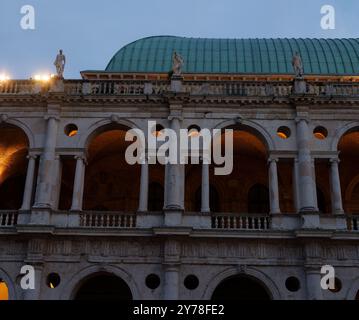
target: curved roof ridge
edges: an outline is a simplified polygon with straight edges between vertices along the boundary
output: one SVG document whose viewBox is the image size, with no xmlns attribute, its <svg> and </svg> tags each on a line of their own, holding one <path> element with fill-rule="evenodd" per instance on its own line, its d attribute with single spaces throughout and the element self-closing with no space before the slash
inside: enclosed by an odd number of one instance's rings
<svg viewBox="0 0 359 320">
<path fill-rule="evenodd" d="M 359 64 L 358 60 L 359 54 L 359 38 L 353 38 L 348 39 L 340 38 L 241 38 L 243 39 L 227 38 L 184 37 L 173 35 L 147 36 L 127 44 L 117 51 L 106 67 L 106 72 L 165 73 L 171 71 L 172 59 L 170 52 L 176 51 L 184 57 L 185 64 L 183 69 L 185 73 L 234 73 L 257 74 L 292 74 L 291 60 L 295 50 L 302 55 L 305 74 L 319 75 L 323 74 L 348 75 L 359 75 Z M 345 67 L 342 65 L 345 60 Z"/>
</svg>

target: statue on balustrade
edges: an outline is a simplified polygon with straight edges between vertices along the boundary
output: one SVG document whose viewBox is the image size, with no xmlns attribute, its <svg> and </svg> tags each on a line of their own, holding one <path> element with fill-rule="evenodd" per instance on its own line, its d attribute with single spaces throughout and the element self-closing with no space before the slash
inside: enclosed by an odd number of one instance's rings
<svg viewBox="0 0 359 320">
<path fill-rule="evenodd" d="M 172 63 L 172 67 L 173 75 L 176 76 L 180 76 L 182 73 L 182 69 L 184 62 L 183 58 L 175 51 L 173 52 Z"/>
<path fill-rule="evenodd" d="M 56 58 L 54 62 L 54 64 L 56 68 L 57 73 L 57 77 L 60 79 L 63 79 L 63 75 L 66 62 L 66 58 L 61 49 L 60 49 L 58 54 L 57 54 Z"/>
<path fill-rule="evenodd" d="M 302 78 L 303 76 L 303 66 L 301 57 L 298 52 L 295 52 L 295 53 L 292 59 L 292 64 L 294 71 L 296 79 L 297 78 Z"/>
</svg>

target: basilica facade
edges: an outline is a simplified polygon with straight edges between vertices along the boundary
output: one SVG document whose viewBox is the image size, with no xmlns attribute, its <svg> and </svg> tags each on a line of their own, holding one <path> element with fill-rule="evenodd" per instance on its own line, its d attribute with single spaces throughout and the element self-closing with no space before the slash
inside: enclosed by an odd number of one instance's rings
<svg viewBox="0 0 359 320">
<path fill-rule="evenodd" d="M 359 39 L 204 39 L 158 36 L 138 40 L 120 49 L 109 62 L 105 70 L 86 70 L 81 72 L 81 79 L 73 80 L 56 77 L 48 81 L 26 80 L 8 80 L 0 82 L 0 296 L 4 299 L 186 299 L 191 300 L 214 299 L 346 299 L 359 300 Z M 182 129 L 188 129 L 188 141 L 199 135 L 202 129 L 219 129 L 224 142 L 227 128 L 233 131 L 233 168 L 228 175 L 215 175 L 216 163 L 152 163 L 147 155 L 140 164 L 129 164 L 124 157 L 131 142 L 124 139 L 130 129 L 141 129 L 147 138 L 160 136 L 167 127 L 178 133 Z M 22 289 L 20 271 L 24 265 L 33 267 L 35 289 Z M 323 265 L 334 269 L 335 287 L 322 287 Z M 177 65 L 173 66 L 174 51 L 180 57 Z"/>
</svg>

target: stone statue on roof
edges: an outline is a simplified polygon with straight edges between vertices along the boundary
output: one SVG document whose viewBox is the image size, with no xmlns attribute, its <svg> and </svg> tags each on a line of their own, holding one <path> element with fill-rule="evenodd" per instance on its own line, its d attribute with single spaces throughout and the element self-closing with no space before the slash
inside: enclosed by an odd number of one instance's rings
<svg viewBox="0 0 359 320">
<path fill-rule="evenodd" d="M 56 68 L 58 78 L 63 79 L 63 75 L 66 62 L 66 58 L 61 49 L 60 49 L 58 54 L 57 54 L 56 58 L 54 62 L 54 64 Z"/>
<path fill-rule="evenodd" d="M 172 67 L 173 75 L 176 76 L 180 76 L 182 73 L 182 69 L 184 62 L 182 57 L 175 51 L 173 52 L 172 61 Z"/>
<path fill-rule="evenodd" d="M 293 68 L 296 78 L 302 78 L 303 76 L 303 66 L 301 57 L 298 52 L 295 52 L 295 53 L 292 59 L 292 64 Z"/>
</svg>

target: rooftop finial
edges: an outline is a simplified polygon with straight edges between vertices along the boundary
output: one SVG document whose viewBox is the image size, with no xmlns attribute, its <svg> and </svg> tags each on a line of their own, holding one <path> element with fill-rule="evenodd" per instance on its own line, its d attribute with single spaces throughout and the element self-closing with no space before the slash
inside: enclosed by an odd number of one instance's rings
<svg viewBox="0 0 359 320">
<path fill-rule="evenodd" d="M 172 67 L 173 75 L 176 76 L 180 76 L 182 73 L 182 67 L 184 63 L 183 58 L 175 51 L 173 52 L 172 63 Z"/>
<path fill-rule="evenodd" d="M 56 58 L 54 62 L 54 64 L 56 68 L 58 78 L 63 79 L 63 75 L 66 62 L 66 58 L 61 49 L 60 49 L 58 54 L 57 54 Z"/>
</svg>

